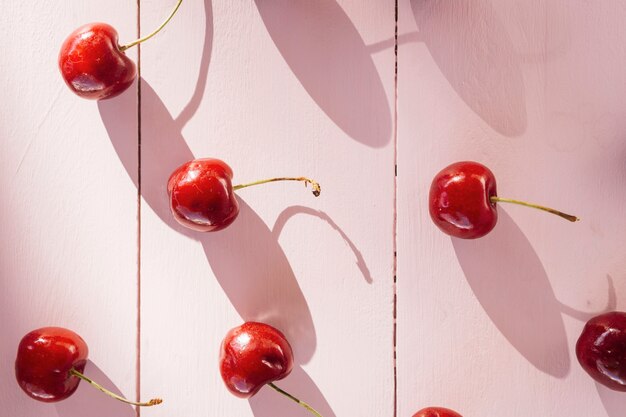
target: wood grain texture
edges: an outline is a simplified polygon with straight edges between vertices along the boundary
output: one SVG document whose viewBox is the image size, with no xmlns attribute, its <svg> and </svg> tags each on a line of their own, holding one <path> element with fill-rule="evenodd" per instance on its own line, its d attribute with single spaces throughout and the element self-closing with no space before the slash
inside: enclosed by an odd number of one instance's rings
<svg viewBox="0 0 626 417">
<path fill-rule="evenodd" d="M 574 346 L 585 320 L 604 309 L 624 308 L 624 259 L 621 248 L 626 244 L 624 146 L 626 98 L 626 51 L 623 47 L 625 8 L 623 2 L 545 1 L 425 1 L 402 0 L 399 4 L 398 157 L 398 416 L 408 416 L 424 406 L 438 404 L 454 408 L 466 416 L 507 415 L 587 415 L 616 417 L 624 414 L 625 397 L 595 385 L 577 364 Z M 499 195 L 552 205 L 579 214 L 583 222 L 573 225 L 552 216 L 522 208 L 501 205 L 499 223 L 491 234 L 478 241 L 459 241 L 442 234 L 430 221 L 426 200 L 433 175 L 451 162 L 468 159 L 486 163 L 497 176 Z"/>
<path fill-rule="evenodd" d="M 3 141 L 0 156 L 0 187 L 3 197 L 0 215 L 2 238 L 0 253 L 0 312 L 3 334 L 0 344 L 0 399 L 2 415 L 17 417 L 46 416 L 71 417 L 89 415 L 99 417 L 114 415 L 128 417 L 135 415 L 132 408 L 111 400 L 83 384 L 71 398 L 58 404 L 44 404 L 29 399 L 15 383 L 14 362 L 18 343 L 22 336 L 36 328 L 51 325 L 67 327 L 79 333 L 89 344 L 91 360 L 84 373 L 112 389 L 134 399 L 136 389 L 137 291 L 137 193 L 112 145 L 97 104 L 77 97 L 67 89 L 57 69 L 57 55 L 65 36 L 82 24 L 101 20 L 113 24 L 124 39 L 134 38 L 136 31 L 136 3 L 116 0 L 100 4 L 78 1 L 60 2 L 31 1 L 4 3 L 0 34 L 3 44 L 0 84 L 4 97 L 0 104 L 0 135 Z M 125 142 L 119 145 L 129 160 L 137 160 L 137 112 L 133 109 L 127 122 L 110 127 Z M 137 95 L 133 86 L 117 103 L 124 102 Z M 128 169 L 137 173 L 137 163 Z"/>
<path fill-rule="evenodd" d="M 167 402 L 149 413 L 154 416 L 221 415 L 257 416 L 306 416 L 307 412 L 267 388 L 249 401 L 234 398 L 224 387 L 218 371 L 218 350 L 225 332 L 247 320 L 265 321 L 283 330 L 295 349 L 296 369 L 279 385 L 318 408 L 323 415 L 393 415 L 393 201 L 394 5 L 392 1 L 372 1 L 365 9 L 360 1 L 207 1 L 185 3 L 175 21 L 152 43 L 142 47 L 141 121 L 142 143 L 141 274 L 142 278 L 141 377 L 142 395 L 158 391 Z M 242 211 L 234 224 L 222 232 L 206 234 L 184 231 L 169 214 L 165 185 L 171 171 L 193 157 L 216 157 L 228 162 L 235 172 L 235 183 L 283 175 L 308 175 L 322 183 L 322 196 L 316 199 L 298 183 L 273 184 L 238 191 Z M 153 27 L 171 7 L 161 1 L 142 1 L 141 26 Z M 369 46 L 392 40 L 384 49 Z"/>
<path fill-rule="evenodd" d="M 467 417 L 494 415 L 583 415 L 621 417 L 626 404 L 623 396 L 595 385 L 578 366 L 573 347 L 585 321 L 595 313 L 623 307 L 625 262 L 620 249 L 626 244 L 624 142 L 626 103 L 625 5 L 621 1 L 511 0 L 398 0 L 398 112 L 395 116 L 394 48 L 395 10 L 394 1 L 322 0 L 185 1 L 178 15 L 162 33 L 141 47 L 141 80 L 119 98 L 97 104 L 74 97 L 64 86 L 56 67 L 58 48 L 71 29 L 91 21 L 106 21 L 118 29 L 122 43 L 136 36 L 138 11 L 142 34 L 150 31 L 168 14 L 174 2 L 151 0 L 51 4 L 39 1 L 7 4 L 0 32 L 4 40 L 0 84 L 7 98 L 0 103 L 2 227 L 0 307 L 6 330 L 0 346 L 0 401 L 4 414 L 17 417 L 133 416 L 136 412 L 82 385 L 71 399 L 53 406 L 30 401 L 14 383 L 13 364 L 18 339 L 36 326 L 63 325 L 81 333 L 91 348 L 87 374 L 130 397 L 164 397 L 163 405 L 141 412 L 146 416 L 228 415 L 266 417 L 309 415 L 268 388 L 248 402 L 229 395 L 216 367 L 219 345 L 226 332 L 244 320 L 265 321 L 283 330 L 294 346 L 297 366 L 279 385 L 317 407 L 324 416 L 409 416 L 428 404 L 452 407 Z M 483 240 L 461 241 L 444 236 L 430 221 L 426 204 L 431 178 L 448 163 L 469 158 L 483 162 L 496 173 L 500 195 L 554 206 L 582 217 L 576 225 L 526 208 L 501 205 L 499 225 Z M 164 184 L 172 170 L 193 157 L 219 157 L 232 165 L 236 183 L 283 175 L 308 175 L 323 184 L 320 199 L 296 183 L 273 184 L 238 191 L 241 213 L 234 225 L 219 233 L 201 234 L 184 230 L 170 216 Z M 397 252 L 397 393 L 393 386 L 394 247 Z"/>
</svg>

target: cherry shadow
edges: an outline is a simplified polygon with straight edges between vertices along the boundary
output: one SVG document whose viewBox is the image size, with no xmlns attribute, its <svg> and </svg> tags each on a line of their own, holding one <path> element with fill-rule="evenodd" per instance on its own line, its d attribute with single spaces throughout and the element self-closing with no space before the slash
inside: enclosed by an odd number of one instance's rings
<svg viewBox="0 0 626 417">
<path fill-rule="evenodd" d="M 116 400 L 99 391 L 85 382 L 81 381 L 78 388 L 74 394 L 66 400 L 56 403 L 55 406 L 59 417 L 84 417 L 88 415 L 91 417 L 135 417 L 136 415 L 134 407 Z M 121 396 L 126 397 L 105 374 L 102 370 L 89 360 L 85 369 L 85 375 L 116 394 Z"/>
<path fill-rule="evenodd" d="M 239 217 L 228 229 L 215 233 L 202 233 L 189 230 L 178 224 L 171 215 L 166 189 L 167 180 L 174 169 L 195 157 L 186 143 L 182 133 L 183 126 L 192 118 L 202 101 L 210 59 L 210 46 L 205 45 L 202 53 L 200 75 L 191 100 L 178 117 L 174 118 L 146 79 L 140 79 L 141 107 L 141 197 L 153 212 L 172 230 L 200 243 L 216 278 L 234 307 L 244 320 L 262 321 L 281 329 L 292 344 L 297 365 L 306 363 L 311 359 L 316 348 L 316 334 L 310 310 L 287 258 L 278 241 L 278 235 L 271 230 L 246 202 L 238 198 L 240 209 Z M 139 186 L 136 138 L 132 134 L 137 118 L 138 98 L 131 94 L 124 94 L 114 100 L 98 102 L 99 111 L 113 146 L 134 185 Z M 304 393 L 320 393 L 311 378 L 298 377 L 299 371 L 289 377 L 300 382 Z M 204 44 L 212 42 L 211 2 L 206 0 L 207 18 L 207 33 Z M 201 155 L 205 157 L 220 155 Z"/>
<path fill-rule="evenodd" d="M 320 413 L 323 417 L 337 417 L 328 402 L 309 376 L 300 366 L 295 366 L 291 374 L 285 379 L 274 383 L 279 387 L 302 401 L 306 402 Z M 299 405 L 275 391 L 270 387 L 265 386 L 261 389 L 258 394 L 251 398 L 249 402 L 255 417 L 276 417 L 280 416 L 301 417 L 310 417 L 311 415 L 308 411 Z"/>
<path fill-rule="evenodd" d="M 623 417 L 626 409 L 626 397 L 623 392 L 614 391 L 596 382 L 595 383 L 598 394 L 605 409 L 607 413 L 607 417 Z"/>
<path fill-rule="evenodd" d="M 415 19 L 419 29 L 419 37 L 426 46 L 435 62 L 454 90 L 473 112 L 500 134 L 511 137 L 518 136 L 525 132 L 527 125 L 527 117 L 524 82 L 521 69 L 521 63 L 506 29 L 497 16 L 490 0 L 465 0 L 449 1 L 427 0 L 411 0 L 411 5 Z"/>
<path fill-rule="evenodd" d="M 303 206 L 293 206 L 286 209 L 278 216 L 273 229 L 273 233 L 278 237 L 289 219 L 298 214 L 304 214 L 319 218 L 324 221 L 334 230 L 340 235 L 356 257 L 356 264 L 367 283 L 371 284 L 373 280 L 364 258 L 359 250 L 356 246 L 340 227 L 331 219 L 329 215 L 322 211 Z"/>
<path fill-rule="evenodd" d="M 151 121 L 142 125 L 141 192 L 143 199 L 164 223 L 177 232 L 201 243 L 210 265 L 230 301 L 244 320 L 261 320 L 280 328 L 293 343 L 295 352 L 304 364 L 312 357 L 316 343 L 313 321 L 305 299 L 287 259 L 275 236 L 258 215 L 239 196 L 240 210 L 239 218 L 228 228 L 218 233 L 203 233 L 192 231 L 179 225 L 173 218 L 170 211 L 166 188 L 167 181 L 172 171 L 185 162 L 194 158 L 181 133 L 180 128 L 154 90 L 145 80 L 141 78 L 142 104 L 142 119 Z M 126 151 L 124 130 L 119 126 L 132 122 L 133 115 L 128 111 L 137 106 L 132 97 L 126 97 L 114 103 L 100 102 L 99 108 L 112 143 L 127 171 L 136 169 L 136 154 Z M 129 176 L 136 182 L 136 172 L 129 171 Z"/>
<path fill-rule="evenodd" d="M 176 123 L 181 131 L 186 124 L 196 113 L 202 101 L 202 98 L 206 88 L 208 77 L 208 70 L 210 63 L 212 53 L 213 37 L 213 25 L 212 0 L 205 0 L 205 31 L 198 77 L 194 91 L 191 98 L 176 119 Z"/>
<path fill-rule="evenodd" d="M 142 120 L 151 120 L 142 126 L 141 187 L 142 198 L 158 217 L 174 231 L 201 243 L 208 261 L 219 283 L 232 304 L 244 320 L 263 321 L 280 329 L 292 343 L 297 364 L 308 363 L 316 349 L 316 334 L 310 310 L 287 258 L 278 241 L 278 235 L 272 232 L 259 216 L 239 196 L 240 214 L 236 221 L 227 229 L 214 233 L 203 233 L 192 231 L 179 225 L 173 218 L 170 211 L 166 188 L 167 180 L 174 169 L 194 157 L 181 134 L 180 128 L 154 90 L 145 80 L 141 78 L 142 104 Z M 136 154 L 126 151 L 124 129 L 119 126 L 132 122 L 133 114 L 129 111 L 136 108 L 136 100 L 129 96 L 115 102 L 99 102 L 99 109 L 114 148 L 132 180 L 136 183 Z M 317 392 L 317 388 L 312 381 L 306 380 L 312 384 L 305 392 Z"/>
<path fill-rule="evenodd" d="M 242 318 L 247 321 L 260 321 L 281 329 L 293 347 L 296 363 L 307 363 L 312 357 L 316 347 L 316 337 L 312 317 L 305 298 L 286 256 L 278 242 L 278 236 L 274 234 L 257 214 L 249 207 L 247 203 L 238 197 L 240 205 L 240 215 L 234 223 L 222 232 L 200 237 L 204 251 L 213 271 L 224 291 Z"/>
<path fill-rule="evenodd" d="M 347 15 L 335 0 L 254 0 L 268 32 L 282 56 L 309 95 L 334 123 L 353 139 L 370 147 L 381 147 L 390 142 L 392 130 L 392 119 L 390 105 L 382 82 L 369 51 L 359 33 Z M 389 68 L 391 77 L 393 69 Z"/>
<path fill-rule="evenodd" d="M 543 265 L 527 238 L 506 212 L 500 208 L 498 223 L 491 233 L 480 239 L 472 240 L 452 239 L 455 252 L 469 284 L 478 300 L 487 314 L 498 329 L 517 351 L 539 370 L 558 378 L 564 378 L 570 370 L 570 357 L 560 303 L 556 298 Z"/>
</svg>

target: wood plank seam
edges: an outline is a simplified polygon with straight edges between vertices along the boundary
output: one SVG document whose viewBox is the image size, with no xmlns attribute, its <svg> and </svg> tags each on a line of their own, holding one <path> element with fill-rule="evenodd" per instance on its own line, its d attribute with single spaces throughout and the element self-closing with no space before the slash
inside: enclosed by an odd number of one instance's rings
<svg viewBox="0 0 626 417">
<path fill-rule="evenodd" d="M 398 203 L 397 196 L 398 196 L 397 189 L 398 137 L 397 133 L 398 121 L 398 12 L 398 0 L 395 0 L 394 5 L 395 9 L 394 18 L 394 105 L 393 125 L 394 167 L 394 192 L 393 197 L 394 203 L 393 208 L 394 212 L 393 217 L 393 252 L 394 256 L 393 261 L 393 322 L 392 327 L 393 337 L 393 383 L 394 387 L 393 416 L 397 417 L 398 406 L 397 371 L 397 280 L 397 208 Z"/>
<path fill-rule="evenodd" d="M 138 85 L 137 88 L 137 160 L 137 215 L 137 311 L 136 354 L 136 401 L 139 401 L 141 396 L 141 198 L 142 192 L 141 183 L 141 128 L 142 124 L 141 117 L 141 44 L 139 44 L 137 50 L 137 69 L 138 73 L 137 80 Z M 141 38 L 141 0 L 137 0 L 136 27 L 137 25 L 137 38 Z M 140 417 L 141 413 L 141 407 L 136 407 L 136 416 Z"/>
</svg>

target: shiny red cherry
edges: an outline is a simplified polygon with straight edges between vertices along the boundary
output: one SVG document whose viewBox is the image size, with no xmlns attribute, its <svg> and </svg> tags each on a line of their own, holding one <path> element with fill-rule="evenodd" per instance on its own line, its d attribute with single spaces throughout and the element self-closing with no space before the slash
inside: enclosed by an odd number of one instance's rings
<svg viewBox="0 0 626 417">
<path fill-rule="evenodd" d="M 581 366 L 594 380 L 613 390 L 626 392 L 626 312 L 613 311 L 594 317 L 587 322 L 576 344 L 576 355 Z"/>
<path fill-rule="evenodd" d="M 18 347 L 17 356 L 15 363 L 15 371 L 17 382 L 24 392 L 34 399 L 45 402 L 56 402 L 66 399 L 74 393 L 81 379 L 86 381 L 101 391 L 125 403 L 142 406 L 151 406 L 161 403 L 161 399 L 154 399 L 146 403 L 140 403 L 129 401 L 107 390 L 87 377 L 83 373 L 87 361 L 88 351 L 87 345 L 81 337 L 71 330 L 59 327 L 44 327 L 30 332 L 23 337 Z"/>
<path fill-rule="evenodd" d="M 255 322 L 248 322 L 230 330 L 225 337 L 222 343 L 220 353 L 220 369 L 223 380 L 230 392 L 239 397 L 246 398 L 253 396 L 266 384 L 285 378 L 289 375 L 293 367 L 293 351 L 285 336 L 277 329 L 267 324 Z"/>
<path fill-rule="evenodd" d="M 175 219 L 182 225 L 194 230 L 206 232 L 220 230 L 228 226 L 235 220 L 239 213 L 239 206 L 233 190 L 232 182 L 233 172 L 231 168 L 221 160 L 207 158 L 189 161 L 178 168 L 172 173 L 169 179 L 167 188 L 170 200 L 170 208 Z"/>
<path fill-rule="evenodd" d="M 167 186 L 171 211 L 174 217 L 181 225 L 197 231 L 209 232 L 222 230 L 231 224 L 239 214 L 239 206 L 234 191 L 242 188 L 274 181 L 301 181 L 312 185 L 314 195 L 319 197 L 320 191 L 319 184 L 307 178 L 302 177 L 294 178 L 273 178 L 252 183 L 232 186 L 233 171 L 226 163 L 218 159 L 205 158 L 189 161 L 179 167 L 171 174 Z"/>
<path fill-rule="evenodd" d="M 65 82 L 72 91 L 83 98 L 98 100 L 115 97 L 127 89 L 133 82 L 137 74 L 137 69 L 135 63 L 127 57 L 118 44 L 118 33 L 113 27 L 104 23 L 92 23 L 80 27 L 70 34 L 62 45 L 58 60 L 59 68 Z"/>
<path fill-rule="evenodd" d="M 496 183 L 494 174 L 485 166 L 475 162 L 458 162 L 445 168 L 435 176 L 430 189 L 430 213 L 433 220 L 438 227 L 447 234 L 461 238 L 469 239 L 481 237 L 488 233 L 495 227 L 497 220 L 497 213 L 495 203 L 491 202 L 490 198 L 496 195 Z"/>
<path fill-rule="evenodd" d="M 179 0 L 169 16 L 162 25 L 149 35 L 122 46 L 118 45 L 118 33 L 113 27 L 105 23 L 92 23 L 79 27 L 68 36 L 62 45 L 58 59 L 58 63 L 63 79 L 71 90 L 82 98 L 98 100 L 115 97 L 127 89 L 133 82 L 137 74 L 136 64 L 125 55 L 125 50 L 149 39 L 158 33 L 172 19 L 183 0 Z"/>
<path fill-rule="evenodd" d="M 461 415 L 454 411 L 446 408 L 440 407 L 429 407 L 421 410 L 412 416 L 415 417 L 462 417 Z"/>
<path fill-rule="evenodd" d="M 317 417 L 322 417 L 319 413 L 309 405 L 276 386 L 273 382 L 287 377 L 292 371 L 294 358 L 292 348 L 282 332 L 267 324 L 256 322 L 247 322 L 230 330 L 226 335 L 221 345 L 219 363 L 221 376 L 226 386 L 231 393 L 241 398 L 248 398 L 256 394 L 263 386 L 268 385 L 275 390 L 303 407 Z"/>
<path fill-rule="evenodd" d="M 80 379 L 70 374 L 72 369 L 82 373 L 86 364 L 88 353 L 88 348 L 84 340 L 77 334 L 67 329 L 56 327 L 47 327 L 32 331 L 23 337 L 19 345 L 15 365 L 16 377 L 19 385 L 28 395 L 37 400 L 47 402 L 54 402 L 62 400 L 70 396 L 77 389 Z"/>
<path fill-rule="evenodd" d="M 496 191 L 496 182 L 494 174 L 485 166 L 479 163 L 470 161 L 464 161 L 452 164 L 445 168 L 436 175 L 432 182 L 429 195 L 429 212 L 434 223 L 445 233 L 452 236 L 465 239 L 479 238 L 490 232 L 495 226 L 497 222 L 496 202 L 505 202 L 518 204 L 550 212 L 573 222 L 578 221 L 577 217 L 546 207 L 520 201 L 498 197 Z"/>
</svg>

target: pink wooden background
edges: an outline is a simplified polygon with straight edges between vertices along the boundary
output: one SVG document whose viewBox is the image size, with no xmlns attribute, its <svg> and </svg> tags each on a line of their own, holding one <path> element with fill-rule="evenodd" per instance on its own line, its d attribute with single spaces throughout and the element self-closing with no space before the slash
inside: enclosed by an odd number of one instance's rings
<svg viewBox="0 0 626 417">
<path fill-rule="evenodd" d="M 130 398 L 162 396 L 165 404 L 140 412 L 145 416 L 307 416 L 305 411 L 267 389 L 249 401 L 237 399 L 224 389 L 217 367 L 218 347 L 225 332 L 245 320 L 263 320 L 283 329 L 295 348 L 296 368 L 281 386 L 311 403 L 326 416 L 407 416 L 427 405 L 446 405 L 469 417 L 524 415 L 622 417 L 626 396 L 598 387 L 579 367 L 572 349 L 585 321 L 599 311 L 625 307 L 626 185 L 626 4 L 620 0 L 397 0 L 222 0 L 186 1 L 165 32 L 129 55 L 141 59 L 141 79 L 119 98 L 94 104 L 73 96 L 62 82 L 55 63 L 60 43 L 76 26 L 95 20 L 115 25 L 123 43 L 153 29 L 172 8 L 174 0 L 47 1 L 7 2 L 0 27 L 3 44 L 0 70 L 1 204 L 0 301 L 3 335 L 0 344 L 0 415 L 15 417 L 133 417 L 136 411 L 82 385 L 72 398 L 54 405 L 31 401 L 19 389 L 12 376 L 16 345 L 27 331 L 49 324 L 73 328 L 89 342 L 91 362 L 85 373 Z M 425 201 L 432 176 L 448 163 L 465 159 L 482 161 L 496 173 L 500 195 L 552 205 L 582 217 L 577 225 L 520 207 L 501 206 L 499 225 L 480 241 L 460 241 L 441 234 L 429 219 Z M 297 184 L 275 184 L 240 191 L 241 215 L 229 230 L 206 235 L 184 231 L 169 216 L 164 185 L 169 173 L 188 158 L 209 156 L 224 159 L 234 168 L 236 183 L 279 175 L 308 175 L 322 182 L 322 196 L 317 200 Z"/>
</svg>

